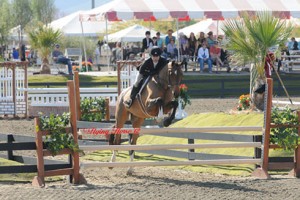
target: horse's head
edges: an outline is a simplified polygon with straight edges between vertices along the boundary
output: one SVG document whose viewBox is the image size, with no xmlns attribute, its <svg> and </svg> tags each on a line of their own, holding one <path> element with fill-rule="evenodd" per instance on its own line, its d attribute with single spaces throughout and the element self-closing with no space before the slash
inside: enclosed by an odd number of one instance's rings
<svg viewBox="0 0 300 200">
<path fill-rule="evenodd" d="M 174 97 L 176 97 L 176 99 L 179 95 L 180 89 L 179 91 L 179 86 L 181 82 L 183 75 L 182 68 L 181 68 L 184 62 L 178 62 L 172 61 L 168 63 L 168 88 L 169 86 L 172 90 Z"/>
</svg>

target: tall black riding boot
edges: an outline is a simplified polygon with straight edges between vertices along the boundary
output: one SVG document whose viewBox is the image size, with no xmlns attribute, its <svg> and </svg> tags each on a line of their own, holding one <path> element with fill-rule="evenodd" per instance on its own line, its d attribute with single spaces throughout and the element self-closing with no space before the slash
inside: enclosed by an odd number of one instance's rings
<svg viewBox="0 0 300 200">
<path fill-rule="evenodd" d="M 127 108 L 130 108 L 132 104 L 134 99 L 135 99 L 136 96 L 139 91 L 140 88 L 135 86 L 136 85 L 134 85 L 131 91 L 130 98 L 130 99 L 124 102 L 124 103 Z"/>
</svg>

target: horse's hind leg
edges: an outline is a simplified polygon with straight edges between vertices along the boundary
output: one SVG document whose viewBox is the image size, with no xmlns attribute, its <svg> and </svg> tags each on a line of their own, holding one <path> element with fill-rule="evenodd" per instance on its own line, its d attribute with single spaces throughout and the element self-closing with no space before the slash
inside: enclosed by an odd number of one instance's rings
<svg viewBox="0 0 300 200">
<path fill-rule="evenodd" d="M 133 116 L 132 115 L 131 120 L 133 128 L 140 128 L 144 121 L 144 119 L 142 118 L 140 118 Z M 130 134 L 129 139 L 129 143 L 132 145 L 136 145 L 138 137 L 139 137 L 139 133 L 137 132 L 133 134 Z M 133 162 L 134 158 L 134 150 L 130 150 L 129 153 L 130 157 L 130 161 Z M 128 172 L 127 170 L 127 175 L 131 175 L 133 172 L 133 167 L 129 167 Z"/>
</svg>

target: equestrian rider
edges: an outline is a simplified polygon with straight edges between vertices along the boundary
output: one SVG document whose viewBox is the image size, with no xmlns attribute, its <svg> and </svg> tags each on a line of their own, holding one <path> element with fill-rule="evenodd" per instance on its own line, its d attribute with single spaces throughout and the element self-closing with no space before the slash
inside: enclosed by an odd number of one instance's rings
<svg viewBox="0 0 300 200">
<path fill-rule="evenodd" d="M 162 51 L 159 47 L 155 46 L 154 46 L 150 52 L 151 56 L 149 59 L 145 60 L 145 61 L 142 65 L 139 70 L 139 74 L 137 80 L 133 86 L 132 91 L 131 89 L 130 99 L 125 101 L 124 103 L 127 108 L 130 108 L 136 96 L 143 84 L 146 79 L 150 76 L 152 76 L 159 73 L 159 72 L 164 66 L 168 64 L 168 60 L 163 57 L 161 57 Z"/>
</svg>

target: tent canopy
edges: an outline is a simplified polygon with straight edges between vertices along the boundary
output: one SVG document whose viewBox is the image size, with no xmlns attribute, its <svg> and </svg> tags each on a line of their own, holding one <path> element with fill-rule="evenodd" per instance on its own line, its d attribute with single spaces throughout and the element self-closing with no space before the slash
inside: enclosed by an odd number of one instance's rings
<svg viewBox="0 0 300 200">
<path fill-rule="evenodd" d="M 216 35 L 224 35 L 224 33 L 222 29 L 221 30 L 223 22 L 221 21 L 218 22 L 211 19 L 205 19 L 207 20 L 203 20 L 197 23 L 178 30 L 179 33 L 183 33 L 185 35 L 189 37 L 190 33 L 192 32 L 196 35 L 200 33 L 198 32 L 203 32 L 206 34 L 210 31 L 211 31 Z M 175 32 L 174 31 L 173 36 L 177 36 L 177 33 Z"/>
<path fill-rule="evenodd" d="M 142 42 L 142 39 L 145 38 L 145 33 L 146 31 L 150 31 L 151 33 L 151 37 L 155 36 L 156 35 L 156 31 L 155 30 L 151 30 L 151 31 L 147 28 L 143 26 L 139 25 L 134 25 L 132 26 L 127 28 L 112 34 L 109 34 L 108 37 L 108 42 Z"/>
<path fill-rule="evenodd" d="M 79 19 L 80 19 L 80 14 L 84 11 L 78 11 L 76 12 L 71 14 L 54 21 L 49 24 L 49 26 L 56 30 L 58 29 L 62 31 L 65 35 L 72 36 L 78 36 L 82 35 L 81 23 Z M 94 37 L 105 34 L 106 26 L 106 22 L 104 21 L 100 21 L 92 22 L 88 21 L 84 23 L 82 23 L 85 37 L 86 36 L 90 36 Z M 111 22 L 107 24 L 109 29 L 112 23 L 113 22 Z"/>
<path fill-rule="evenodd" d="M 92 10 L 89 12 L 89 16 L 95 19 L 104 19 L 107 15 L 107 19 L 111 21 L 119 20 L 142 19 L 146 20 L 153 19 L 163 19 L 174 18 L 193 19 L 210 18 L 215 20 L 229 18 L 237 18 L 242 12 L 246 12 L 253 14 L 258 11 L 270 11 L 276 16 L 283 18 L 290 18 L 291 15 L 296 18 L 300 18 L 300 2 L 296 0 L 285 1 L 283 0 L 213 0 L 208 3 L 206 0 L 150 0 L 152 1 L 144 0 L 113 0 L 112 2 L 108 3 L 104 9 Z"/>
</svg>

